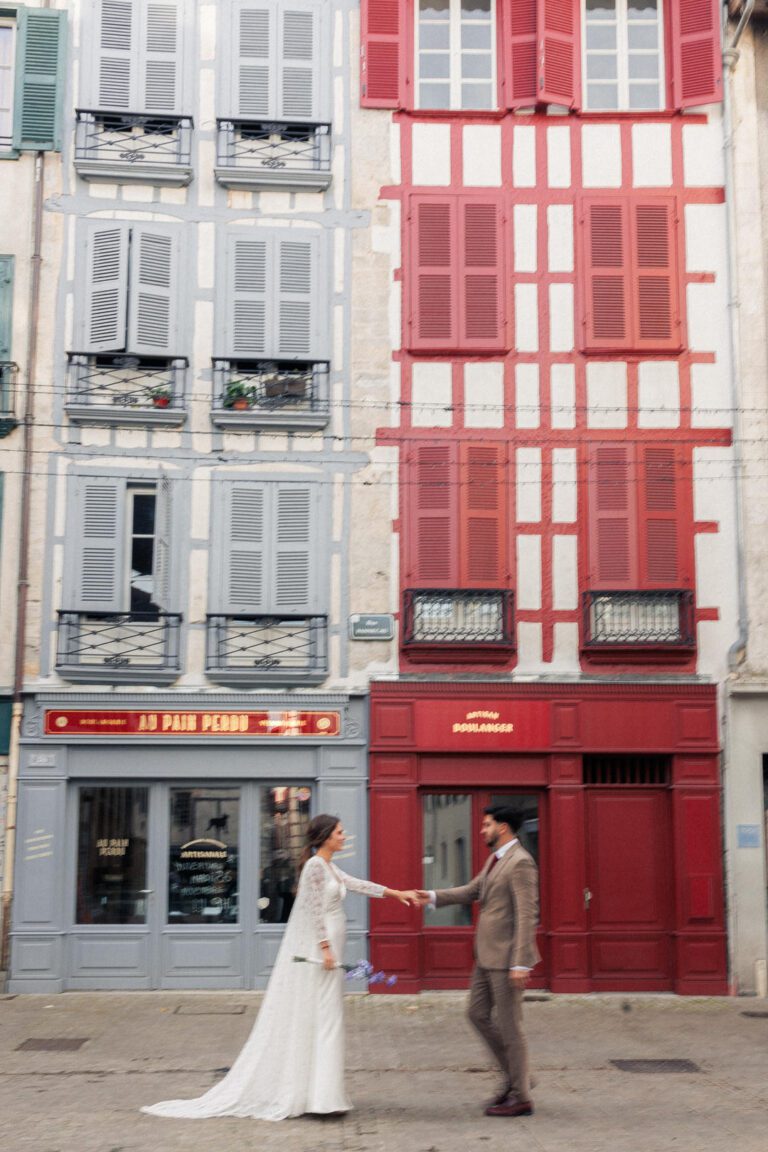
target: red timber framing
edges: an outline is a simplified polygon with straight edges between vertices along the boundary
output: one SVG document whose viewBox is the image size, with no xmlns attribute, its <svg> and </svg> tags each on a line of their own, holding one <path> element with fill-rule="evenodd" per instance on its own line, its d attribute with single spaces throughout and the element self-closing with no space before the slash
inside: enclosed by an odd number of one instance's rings
<svg viewBox="0 0 768 1152">
<path fill-rule="evenodd" d="M 694 995 L 725 995 L 727 986 L 720 818 L 716 688 L 698 684 L 508 684 L 456 682 L 450 683 L 373 683 L 371 693 L 371 874 L 402 888 L 423 885 L 423 822 L 427 797 L 470 797 L 475 825 L 485 802 L 495 796 L 527 796 L 535 806 L 541 885 L 541 966 L 535 971 L 535 984 L 557 992 L 624 991 L 665 991 Z M 400 992 L 466 986 L 472 963 L 472 924 L 430 927 L 427 912 L 383 901 L 371 907 L 371 946 L 374 965 L 398 975 Z M 472 827 L 471 871 L 480 866 L 485 855 Z"/>
</svg>

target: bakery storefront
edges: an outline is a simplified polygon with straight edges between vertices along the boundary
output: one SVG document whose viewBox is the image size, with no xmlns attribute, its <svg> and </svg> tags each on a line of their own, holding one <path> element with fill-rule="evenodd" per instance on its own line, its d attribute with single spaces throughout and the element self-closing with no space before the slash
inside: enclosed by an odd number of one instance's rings
<svg viewBox="0 0 768 1152">
<path fill-rule="evenodd" d="M 480 868 L 488 853 L 478 834 L 484 805 L 503 800 L 519 809 L 521 839 L 538 861 L 541 881 L 540 964 L 533 983 L 556 992 L 643 991 L 712 995 L 727 993 L 716 688 L 699 683 L 521 684 L 398 681 L 371 685 L 370 825 L 372 873 L 395 886 L 434 888 L 464 883 Z M 376 967 L 400 973 L 399 991 L 466 987 L 472 963 L 473 912 L 466 908 L 406 909 L 392 902 L 379 902 L 371 911 L 371 955 Z"/>
<path fill-rule="evenodd" d="M 10 992 L 51 992 L 69 989 L 258 988 L 265 984 L 293 902 L 306 824 L 319 811 L 337 812 L 351 834 L 344 867 L 363 875 L 367 856 L 365 699 L 336 696 L 225 699 L 213 709 L 209 697 L 180 703 L 178 696 L 157 703 L 121 695 L 119 701 L 80 697 L 36 698 L 25 710 L 20 774 Z M 356 959 L 365 949 L 367 907 L 361 898 L 349 898 L 349 949 Z"/>
</svg>

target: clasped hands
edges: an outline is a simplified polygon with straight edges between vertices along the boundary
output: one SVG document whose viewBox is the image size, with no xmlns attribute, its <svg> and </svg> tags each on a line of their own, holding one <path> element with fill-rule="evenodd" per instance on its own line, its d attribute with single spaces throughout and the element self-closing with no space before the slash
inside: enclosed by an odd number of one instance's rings
<svg viewBox="0 0 768 1152">
<path fill-rule="evenodd" d="M 413 905 L 424 906 L 430 903 L 430 892 L 423 890 L 393 890 L 389 889 L 386 894 L 408 906 Z"/>
</svg>

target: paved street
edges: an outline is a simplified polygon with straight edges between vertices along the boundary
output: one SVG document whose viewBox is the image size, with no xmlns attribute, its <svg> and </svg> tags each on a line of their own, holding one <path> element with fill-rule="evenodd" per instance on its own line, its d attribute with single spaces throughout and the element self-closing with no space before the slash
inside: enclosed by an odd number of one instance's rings
<svg viewBox="0 0 768 1152">
<path fill-rule="evenodd" d="M 707 1152 L 765 1152 L 768 1140 L 768 1002 L 756 1000 L 709 1000 L 627 996 L 534 998 L 525 1008 L 537 1081 L 534 1117 L 512 1120 L 484 1118 L 480 1105 L 496 1084 L 483 1051 L 464 1022 L 464 994 L 446 993 L 407 997 L 348 997 L 348 1068 L 355 1111 L 344 1119 L 320 1120 L 304 1118 L 275 1125 L 238 1119 L 175 1121 L 141 1115 L 138 1106 L 164 1098 L 199 1094 L 214 1081 L 240 1049 L 261 999 L 256 993 L 70 993 L 55 997 L 0 997 L 0 1148 L 6 1152 L 241 1152 L 266 1149 L 365 1152 L 463 1152 L 485 1148 L 537 1152 Z M 698 1067 L 684 1071 L 625 1071 L 611 1062 L 624 1060 L 684 1060 Z M 35 1050 L 27 1041 L 86 1041 L 71 1050 Z"/>
</svg>

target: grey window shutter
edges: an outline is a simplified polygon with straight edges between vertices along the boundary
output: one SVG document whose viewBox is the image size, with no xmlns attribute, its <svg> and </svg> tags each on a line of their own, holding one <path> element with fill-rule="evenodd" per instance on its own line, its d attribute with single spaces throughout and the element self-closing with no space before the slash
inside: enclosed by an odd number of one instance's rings
<svg viewBox="0 0 768 1152">
<path fill-rule="evenodd" d="M 125 482 L 118 478 L 91 478 L 79 477 L 76 485 L 77 521 L 71 540 L 72 546 L 78 550 L 75 559 L 75 604 L 63 606 L 83 612 L 119 612 L 125 610 L 124 598 L 125 582 L 124 535 Z"/>
<path fill-rule="evenodd" d="M 288 0 L 280 8 L 278 116 L 291 120 L 313 121 L 318 119 L 320 9 L 316 4 L 302 4 Z"/>
<path fill-rule="evenodd" d="M 156 503 L 154 569 L 153 577 L 154 583 L 154 601 L 162 611 L 171 611 L 171 598 L 172 531 L 173 515 L 173 481 L 164 475 L 157 486 Z"/>
<path fill-rule="evenodd" d="M 86 236 L 86 255 L 85 312 L 82 351 L 101 352 L 125 349 L 126 339 L 128 248 L 129 234 L 127 225 L 111 222 L 90 222 Z"/>
<path fill-rule="evenodd" d="M 219 588 L 214 593 L 220 612 L 231 615 L 264 613 L 267 591 L 266 570 L 266 534 L 268 515 L 266 485 L 250 481 L 224 481 L 223 488 L 224 501 L 223 534 L 219 551 L 223 562 L 223 570 Z"/>
<path fill-rule="evenodd" d="M 246 117 L 274 117 L 277 113 L 273 92 L 276 63 L 275 59 L 276 41 L 274 25 L 275 11 L 264 4 L 257 4 L 244 0 L 239 0 L 233 5 L 231 37 L 232 47 L 231 70 L 231 114 Z"/>
<path fill-rule="evenodd" d="M 128 349 L 136 354 L 156 354 L 166 356 L 178 353 L 176 330 L 177 323 L 178 265 L 179 238 L 177 232 L 158 226 L 135 226 L 131 232 L 131 246 Z"/>
<path fill-rule="evenodd" d="M 275 355 L 287 359 L 305 359 L 317 354 L 313 339 L 315 328 L 315 311 L 317 307 L 318 279 L 318 246 L 316 237 L 303 239 L 287 237 L 277 239 L 277 307 L 275 341 Z"/>
<path fill-rule="evenodd" d="M 144 0 L 142 33 L 138 58 L 134 55 L 134 66 L 141 76 L 139 96 L 142 102 L 141 111 L 154 112 L 180 113 L 180 69 L 181 57 L 180 44 L 182 23 L 179 0 Z"/>
<path fill-rule="evenodd" d="M 11 357 L 13 294 L 14 257 L 9 255 L 1 255 L 0 260 L 0 361 L 9 361 Z"/>
<path fill-rule="evenodd" d="M 136 10 L 133 0 L 101 0 L 98 22 L 98 78 L 97 105 L 100 110 L 115 109 L 129 111 L 139 111 L 139 107 L 132 107 L 136 99 L 134 76 L 134 55 L 138 50 Z"/>
<path fill-rule="evenodd" d="M 268 314 L 270 271 L 272 260 L 272 237 L 251 230 L 248 235 L 238 234 L 229 236 L 227 279 L 228 287 L 228 298 L 225 319 L 227 334 L 226 355 L 236 358 L 259 358 L 268 354 Z"/>
<path fill-rule="evenodd" d="M 61 150 L 61 115 L 65 52 L 66 13 L 19 6 L 17 17 L 18 38 L 14 108 L 13 147 L 17 149 L 40 150 Z"/>
<path fill-rule="evenodd" d="M 318 515 L 313 506 L 313 485 L 297 484 L 279 484 L 276 490 L 275 534 L 273 548 L 273 563 L 274 577 L 273 592 L 275 609 L 286 614 L 309 614 L 316 610 L 316 597 L 312 585 L 313 559 L 315 570 L 318 566 L 318 557 L 313 555 L 313 537 Z"/>
</svg>

